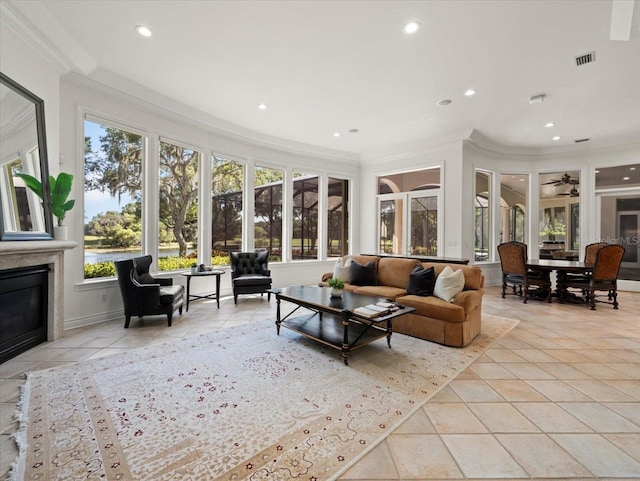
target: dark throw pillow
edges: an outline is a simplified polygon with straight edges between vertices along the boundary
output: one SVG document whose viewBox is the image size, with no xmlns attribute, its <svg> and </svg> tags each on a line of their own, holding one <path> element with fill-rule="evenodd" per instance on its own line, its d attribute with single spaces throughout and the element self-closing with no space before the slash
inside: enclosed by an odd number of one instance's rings
<svg viewBox="0 0 640 481">
<path fill-rule="evenodd" d="M 433 295 L 435 280 L 435 274 L 433 266 L 425 269 L 421 266 L 417 266 L 410 275 L 407 289 L 407 293 L 411 295 L 423 296 L 424 297 Z"/>
<path fill-rule="evenodd" d="M 350 284 L 361 286 L 373 286 L 377 285 L 377 278 L 375 260 L 363 265 L 354 260 L 351 262 L 350 277 Z"/>
</svg>

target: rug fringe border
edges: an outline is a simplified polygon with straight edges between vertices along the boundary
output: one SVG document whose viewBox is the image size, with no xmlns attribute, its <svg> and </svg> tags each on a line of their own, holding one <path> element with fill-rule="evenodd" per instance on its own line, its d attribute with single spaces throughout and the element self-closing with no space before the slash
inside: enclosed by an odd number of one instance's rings
<svg viewBox="0 0 640 481">
<path fill-rule="evenodd" d="M 7 481 L 23 481 L 26 473 L 26 456 L 28 445 L 27 439 L 28 419 L 30 392 L 30 374 L 27 374 L 26 382 L 20 388 L 20 398 L 16 405 L 17 411 L 14 416 L 14 419 L 19 422 L 19 427 L 11 436 L 15 443 L 18 449 L 18 454 L 10 466 Z"/>
<path fill-rule="evenodd" d="M 445 387 L 451 384 L 451 382 L 481 356 L 510 332 L 520 323 L 520 319 L 508 318 L 501 316 L 491 316 L 489 317 L 512 321 L 516 322 L 500 336 L 498 337 L 480 353 L 461 371 L 460 371 L 444 385 L 439 387 L 436 391 L 413 409 L 402 419 L 396 423 L 388 430 L 386 434 L 382 436 L 364 450 L 354 459 L 326 480 L 329 481 L 335 481 L 360 461 L 375 448 L 388 438 L 396 430 L 405 422 L 434 397 L 438 393 Z"/>
</svg>

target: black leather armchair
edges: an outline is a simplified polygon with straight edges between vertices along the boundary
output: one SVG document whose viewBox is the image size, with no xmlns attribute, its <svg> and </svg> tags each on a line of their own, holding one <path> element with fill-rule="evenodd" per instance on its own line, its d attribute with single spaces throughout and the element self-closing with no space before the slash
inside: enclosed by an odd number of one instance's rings
<svg viewBox="0 0 640 481">
<path fill-rule="evenodd" d="M 119 285 L 124 305 L 125 317 L 125 328 L 128 328 L 132 316 L 157 315 L 167 314 L 168 327 L 172 325 L 172 315 L 177 308 L 182 315 L 184 299 L 184 287 L 180 285 L 173 285 L 173 280 L 168 278 L 154 278 L 149 273 L 149 267 L 152 261 L 151 255 L 115 262 Z"/>
<path fill-rule="evenodd" d="M 257 293 L 264 294 L 272 285 L 271 273 L 268 267 L 269 250 L 260 252 L 248 252 L 230 253 L 231 273 L 234 299 L 234 303 L 237 304 L 237 298 L 239 294 L 250 294 Z M 268 301 L 270 301 L 270 293 L 268 293 Z"/>
</svg>

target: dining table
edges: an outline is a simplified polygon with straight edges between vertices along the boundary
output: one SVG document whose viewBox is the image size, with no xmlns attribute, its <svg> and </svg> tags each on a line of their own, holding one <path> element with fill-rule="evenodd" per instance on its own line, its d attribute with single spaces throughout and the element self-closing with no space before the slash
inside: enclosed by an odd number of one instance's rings
<svg viewBox="0 0 640 481">
<path fill-rule="evenodd" d="M 593 264 L 580 261 L 573 261 L 557 259 L 530 259 L 526 261 L 527 268 L 549 274 L 554 271 L 556 272 L 556 291 L 552 295 L 562 300 L 565 296 L 561 296 L 560 288 L 559 287 L 567 274 L 589 274 L 593 269 Z"/>
</svg>

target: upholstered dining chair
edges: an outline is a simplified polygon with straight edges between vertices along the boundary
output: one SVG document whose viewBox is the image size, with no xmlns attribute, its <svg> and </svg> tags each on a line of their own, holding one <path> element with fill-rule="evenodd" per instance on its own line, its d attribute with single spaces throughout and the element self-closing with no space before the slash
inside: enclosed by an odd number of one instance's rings
<svg viewBox="0 0 640 481">
<path fill-rule="evenodd" d="M 268 267 L 269 250 L 257 252 L 230 252 L 231 275 L 234 299 L 234 303 L 237 304 L 238 295 L 259 293 L 262 295 L 267 292 L 267 300 L 270 301 L 270 293 L 266 291 L 272 287 L 272 282 L 271 273 Z"/>
<path fill-rule="evenodd" d="M 182 315 L 184 299 L 184 285 L 173 285 L 173 280 L 169 278 L 155 278 L 150 275 L 149 268 L 152 262 L 152 255 L 114 262 L 116 267 L 118 281 L 124 305 L 125 321 L 124 327 L 128 329 L 132 315 L 142 317 L 146 315 L 167 315 L 168 326 L 172 326 L 172 315 L 177 308 Z"/>
<path fill-rule="evenodd" d="M 595 261 L 596 255 L 599 249 L 609 244 L 605 242 L 596 242 L 598 243 L 593 243 L 586 246 L 585 249 L 584 263 L 587 264 L 593 265 Z M 558 278 L 558 286 L 561 291 L 568 280 L 587 280 L 588 278 L 587 274 L 577 273 L 565 273 L 564 275 Z M 561 293 L 561 302 L 564 296 L 563 297 Z M 583 295 L 585 294 L 583 291 Z"/>
<path fill-rule="evenodd" d="M 604 246 L 597 250 L 593 266 L 593 271 L 582 278 L 574 277 L 565 279 L 560 287 L 561 301 L 566 294 L 568 288 L 577 288 L 582 290 L 585 299 L 585 303 L 591 306 L 591 310 L 595 310 L 596 296 L 595 291 L 607 291 L 607 295 L 608 301 L 598 301 L 612 304 L 614 309 L 618 309 L 619 304 L 617 301 L 617 280 L 621 263 L 625 250 L 623 246 L 615 244 L 610 244 Z"/>
<path fill-rule="evenodd" d="M 527 245 L 522 243 L 514 241 L 500 244 L 497 249 L 500 257 L 502 272 L 502 298 L 505 298 L 507 285 L 511 285 L 513 293 L 524 297 L 523 303 L 527 303 L 530 289 L 535 288 L 538 292 L 546 294 L 547 302 L 551 302 L 551 285 L 549 271 L 535 271 L 527 268 L 526 262 L 527 258 Z"/>
</svg>

